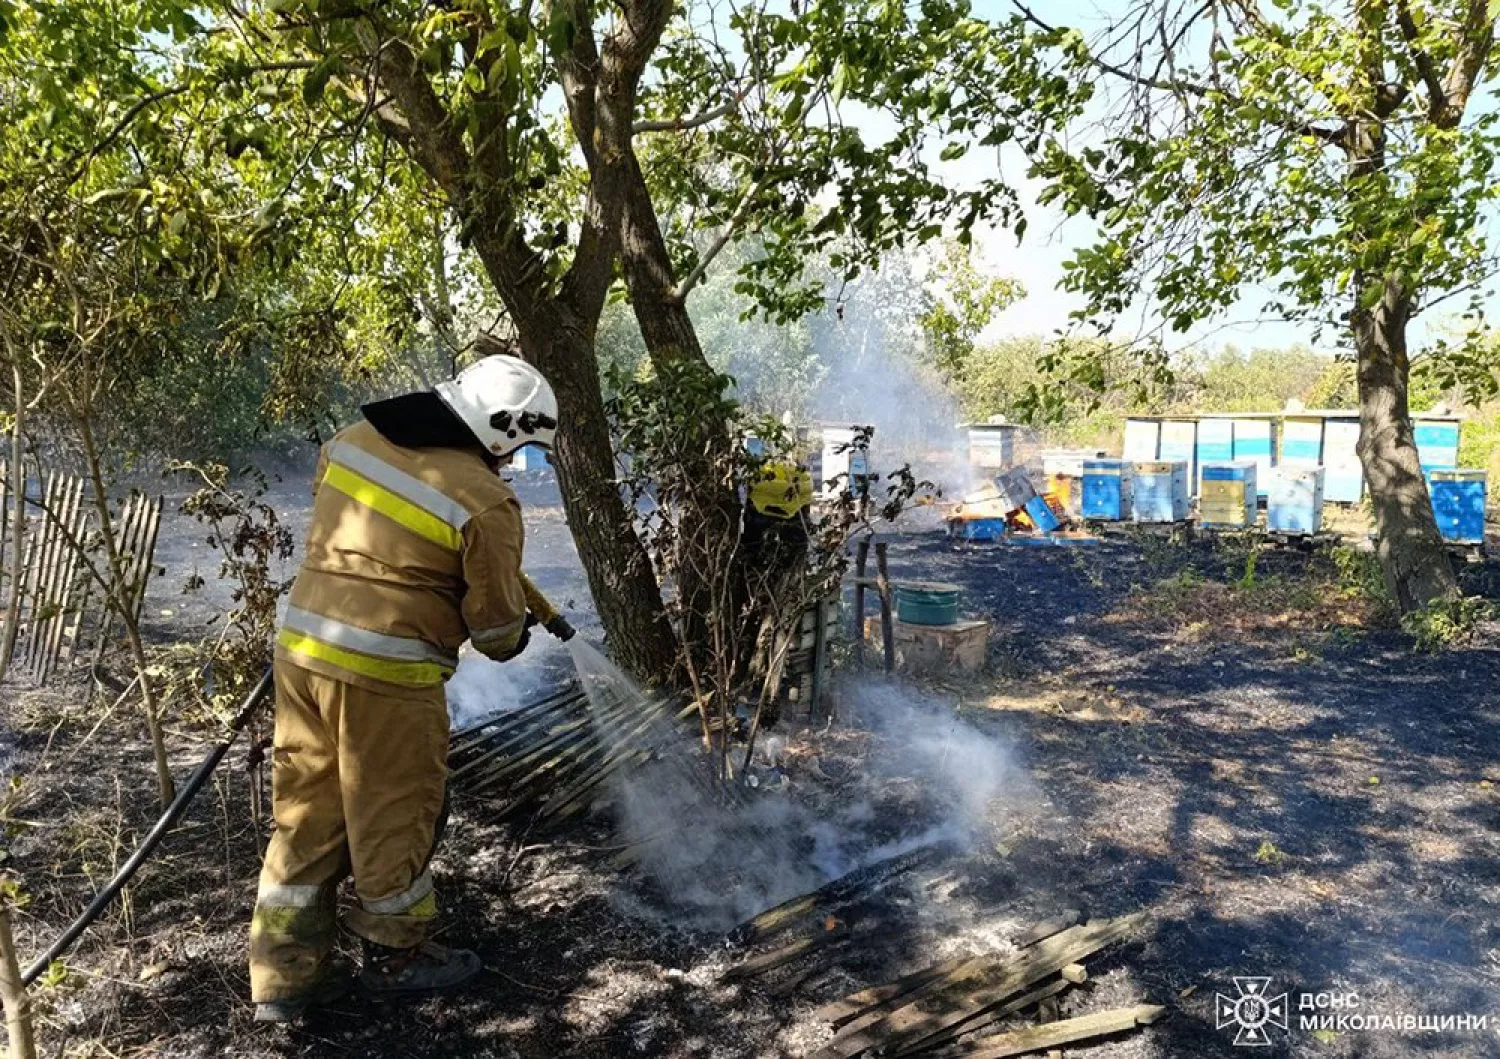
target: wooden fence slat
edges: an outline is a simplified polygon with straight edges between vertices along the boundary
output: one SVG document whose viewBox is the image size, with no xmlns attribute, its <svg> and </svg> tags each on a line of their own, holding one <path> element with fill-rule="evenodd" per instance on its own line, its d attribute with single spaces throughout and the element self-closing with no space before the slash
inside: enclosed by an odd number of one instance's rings
<svg viewBox="0 0 1500 1059">
<path fill-rule="evenodd" d="M 146 512 L 146 528 L 139 557 L 136 596 L 134 603 L 134 613 L 138 619 L 142 613 L 147 590 L 154 566 L 154 551 L 158 540 L 160 523 L 163 506 L 163 498 L 158 495 L 150 500 Z"/>
<path fill-rule="evenodd" d="M 53 525 L 46 513 L 56 508 L 63 483 L 62 475 L 54 474 L 46 476 L 40 495 L 41 512 L 28 520 L 28 529 L 34 527 L 38 543 L 28 576 L 26 619 L 23 624 L 25 643 L 18 648 L 18 660 L 22 668 L 29 669 L 31 650 L 35 643 L 37 628 L 41 619 L 47 575 L 52 558 L 54 541 Z"/>
<path fill-rule="evenodd" d="M 102 663 L 116 614 L 90 570 L 90 563 L 108 577 L 107 560 L 97 555 L 97 509 L 88 496 L 89 486 L 82 477 L 37 469 L 34 497 L 26 492 L 29 484 L 0 459 L 0 600 L 2 610 L 12 585 L 19 586 L 21 603 L 12 668 L 40 686 L 53 678 L 62 660 L 72 663 L 87 646 L 91 628 L 98 635 L 93 665 Z M 120 564 L 122 605 L 136 621 L 142 615 L 153 568 L 165 498 L 133 490 L 119 502 L 113 525 Z M 16 527 L 8 505 L 15 502 L 18 487 L 30 509 L 21 526 L 22 547 L 18 556 L 9 537 Z"/>
<path fill-rule="evenodd" d="M 75 499 L 68 532 L 69 545 L 65 553 L 60 584 L 56 599 L 57 613 L 53 620 L 44 646 L 38 682 L 45 684 L 50 680 L 59 657 L 70 604 L 80 565 L 80 549 L 84 543 L 88 512 L 82 501 L 83 483 L 81 478 L 75 481 Z"/>
<path fill-rule="evenodd" d="M 70 549 L 66 530 L 70 524 L 77 504 L 81 483 L 79 479 L 69 476 L 64 477 L 60 493 L 58 507 L 54 512 L 44 513 L 51 525 L 54 540 L 53 553 L 42 599 L 42 618 L 37 624 L 31 654 L 31 669 L 34 676 L 38 675 L 54 621 L 61 591 L 62 572 L 67 554 Z"/>
</svg>

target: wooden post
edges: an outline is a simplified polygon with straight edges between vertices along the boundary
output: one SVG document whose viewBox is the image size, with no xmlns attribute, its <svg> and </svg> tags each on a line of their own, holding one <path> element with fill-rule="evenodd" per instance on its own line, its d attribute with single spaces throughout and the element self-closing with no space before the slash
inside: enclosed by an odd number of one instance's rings
<svg viewBox="0 0 1500 1059">
<path fill-rule="evenodd" d="M 827 662 L 827 602 L 819 598 L 814 607 L 815 623 L 809 713 L 810 718 L 817 714 L 825 689 L 824 672 Z"/>
<path fill-rule="evenodd" d="M 894 672 L 895 662 L 892 603 L 892 596 L 888 570 L 888 545 L 883 542 L 875 544 L 877 571 L 877 578 L 881 600 L 881 615 L 884 658 L 884 669 L 887 674 Z"/>
<path fill-rule="evenodd" d="M 11 926 L 8 899 L 0 894 L 0 1001 L 3 1005 L 8 1034 L 10 1059 L 36 1059 L 28 999 L 18 963 Z"/>
<path fill-rule="evenodd" d="M 853 640 L 855 647 L 855 659 L 858 664 L 864 661 L 864 646 L 865 634 L 864 623 L 865 601 L 865 585 L 870 547 L 870 542 L 867 538 L 859 541 L 857 545 L 856 562 L 856 573 L 854 589 L 854 617 Z"/>
</svg>

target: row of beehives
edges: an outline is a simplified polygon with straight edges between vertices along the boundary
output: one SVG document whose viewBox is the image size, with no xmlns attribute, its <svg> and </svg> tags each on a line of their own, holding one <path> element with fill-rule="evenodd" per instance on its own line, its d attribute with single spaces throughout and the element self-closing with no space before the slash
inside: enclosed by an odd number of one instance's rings
<svg viewBox="0 0 1500 1059">
<path fill-rule="evenodd" d="M 1326 467 L 1277 466 L 1264 473 L 1251 461 L 1215 461 L 1200 466 L 1197 519 L 1202 526 L 1218 528 L 1248 528 L 1258 524 L 1258 497 L 1266 498 L 1266 528 L 1272 532 L 1293 535 L 1312 535 L 1321 531 L 1325 499 Z M 1175 522 L 1189 518 L 1191 500 L 1188 494 L 1189 466 L 1185 461 L 1130 461 L 1102 458 L 1085 460 L 1078 481 L 1078 512 L 1083 518 L 1106 521 Z M 1488 475 L 1480 469 L 1431 469 L 1427 475 L 1435 517 L 1442 536 L 1452 543 L 1483 544 Z"/>
<path fill-rule="evenodd" d="M 1187 463 L 1189 495 L 1198 496 L 1203 467 L 1214 463 L 1248 461 L 1256 465 L 1259 475 L 1259 496 L 1266 499 L 1273 467 L 1324 468 L 1324 500 L 1337 503 L 1358 503 L 1365 491 L 1362 467 L 1356 449 L 1360 429 L 1357 411 L 1296 409 L 1280 413 L 1251 413 L 1129 417 L 1125 423 L 1121 457 L 1129 462 L 1176 461 Z M 1412 417 L 1414 437 L 1423 473 L 1457 469 L 1462 423 L 1457 416 L 1428 411 Z M 1003 470 L 1015 465 L 1015 438 L 1019 428 L 1009 423 L 967 424 L 969 463 L 976 468 Z"/>
</svg>

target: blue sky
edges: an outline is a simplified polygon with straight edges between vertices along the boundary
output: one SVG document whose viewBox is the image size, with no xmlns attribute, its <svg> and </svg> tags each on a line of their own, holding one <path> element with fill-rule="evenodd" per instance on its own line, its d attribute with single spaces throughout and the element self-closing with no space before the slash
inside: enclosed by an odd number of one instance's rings
<svg viewBox="0 0 1500 1059">
<path fill-rule="evenodd" d="M 1028 295 L 1000 316 L 986 333 L 987 338 L 1055 332 L 1069 326 L 1068 313 L 1078 305 L 1078 299 L 1056 288 L 1063 275 L 1062 263 L 1080 246 L 1088 244 L 1095 232 L 1087 218 L 1065 218 L 1059 211 L 1036 204 L 1038 185 L 1025 179 L 1025 161 L 1018 151 L 975 150 L 956 162 L 944 163 L 937 159 L 937 145 L 932 150 L 931 164 L 951 180 L 970 185 L 1000 169 L 1019 193 L 1028 218 L 1028 232 L 1020 246 L 1011 232 L 991 230 L 976 234 L 976 245 L 993 271 L 1021 280 Z M 1248 288 L 1240 304 L 1222 318 L 1204 323 L 1185 336 L 1168 336 L 1173 348 L 1196 345 L 1211 348 L 1229 344 L 1244 348 L 1302 343 L 1331 353 L 1338 334 L 1327 330 L 1321 343 L 1315 342 L 1313 325 L 1259 319 L 1268 291 Z M 1125 6 L 1121 0 L 1030 0 L 1031 9 L 1052 23 L 1077 26 L 1087 34 L 1101 27 L 1107 16 L 1100 13 Z M 1417 320 L 1411 337 L 1416 348 L 1426 336 L 1445 327 L 1445 313 L 1439 308 Z M 1008 0 L 974 0 L 975 15 L 989 19 L 1008 18 L 1015 10 Z M 1138 331 L 1138 321 L 1122 321 L 1121 332 L 1131 337 Z"/>
</svg>

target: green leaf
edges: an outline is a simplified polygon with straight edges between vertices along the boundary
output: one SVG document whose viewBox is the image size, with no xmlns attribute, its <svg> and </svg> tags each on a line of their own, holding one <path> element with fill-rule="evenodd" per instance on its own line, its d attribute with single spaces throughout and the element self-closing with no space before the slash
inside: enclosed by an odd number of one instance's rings
<svg viewBox="0 0 1500 1059">
<path fill-rule="evenodd" d="M 333 56 L 329 56 L 322 59 L 305 75 L 302 86 L 302 98 L 309 107 L 317 106 L 323 99 L 328 83 L 340 64 L 339 59 Z"/>
</svg>

